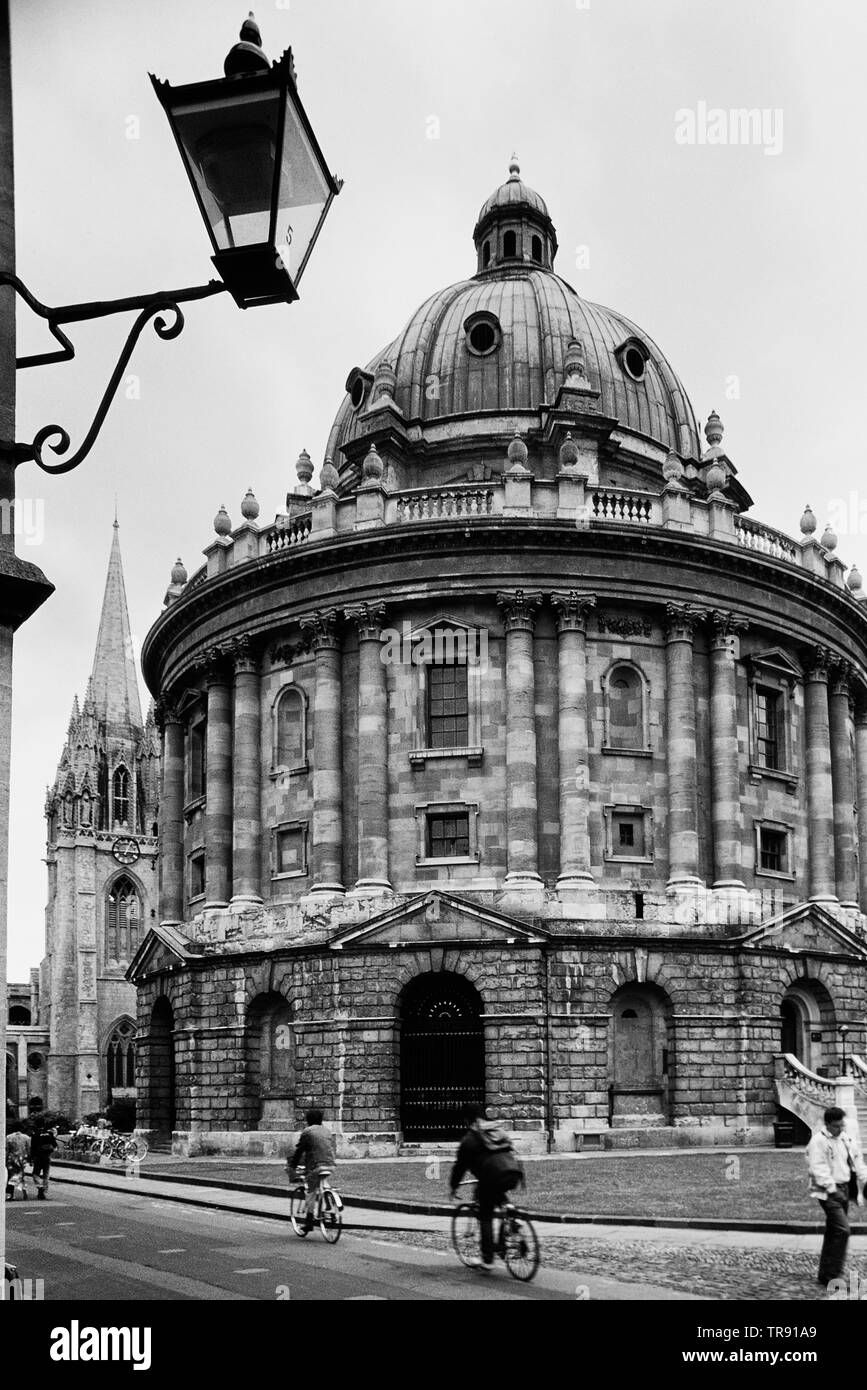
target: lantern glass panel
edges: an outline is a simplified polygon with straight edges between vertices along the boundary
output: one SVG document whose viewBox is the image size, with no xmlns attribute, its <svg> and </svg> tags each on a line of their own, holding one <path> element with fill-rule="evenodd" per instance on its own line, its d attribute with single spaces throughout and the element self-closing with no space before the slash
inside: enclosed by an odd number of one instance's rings
<svg viewBox="0 0 867 1390">
<path fill-rule="evenodd" d="M 280 102 L 278 90 L 246 94 L 234 93 L 222 101 L 195 102 L 178 106 L 173 113 L 183 152 L 207 219 L 216 251 L 222 251 L 269 241 Z"/>
<path fill-rule="evenodd" d="M 293 105 L 291 91 L 287 94 L 275 233 L 275 246 L 293 282 L 297 284 L 330 193 L 329 183 L 305 128 Z"/>
</svg>

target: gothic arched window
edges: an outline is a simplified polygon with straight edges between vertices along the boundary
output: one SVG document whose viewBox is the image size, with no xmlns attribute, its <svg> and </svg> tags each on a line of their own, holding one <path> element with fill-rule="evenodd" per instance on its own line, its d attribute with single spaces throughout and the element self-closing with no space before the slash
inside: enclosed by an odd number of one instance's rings
<svg viewBox="0 0 867 1390">
<path fill-rule="evenodd" d="M 122 876 L 115 881 L 110 890 L 107 903 L 105 956 L 106 961 L 121 962 L 130 960 L 138 946 L 140 925 L 142 916 L 140 899 L 136 887 L 128 877 Z"/>
<path fill-rule="evenodd" d="M 275 704 L 273 717 L 274 729 L 273 770 L 291 770 L 304 767 L 306 763 L 306 702 L 303 692 L 294 686 L 289 686 L 280 693 Z"/>
<path fill-rule="evenodd" d="M 130 803 L 130 780 L 128 770 L 122 765 L 116 769 L 113 778 L 113 818 L 116 823 L 127 824 L 129 819 Z"/>
<path fill-rule="evenodd" d="M 130 1020 L 123 1020 L 114 1027 L 110 1035 L 106 1049 L 107 1079 L 109 1093 L 119 1089 L 127 1089 L 135 1087 L 135 1026 Z"/>
</svg>

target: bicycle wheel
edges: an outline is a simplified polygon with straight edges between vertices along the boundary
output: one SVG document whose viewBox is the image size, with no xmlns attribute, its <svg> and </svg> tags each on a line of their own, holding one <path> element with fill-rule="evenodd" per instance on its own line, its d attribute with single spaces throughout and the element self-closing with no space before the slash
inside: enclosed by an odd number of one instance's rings
<svg viewBox="0 0 867 1390">
<path fill-rule="evenodd" d="M 139 1138 L 131 1137 L 123 1144 L 122 1157 L 127 1161 L 140 1162 L 147 1156 L 148 1148 L 146 1141 Z"/>
<path fill-rule="evenodd" d="M 531 1281 L 538 1269 L 540 1261 L 539 1243 L 532 1222 L 525 1216 L 515 1212 L 503 1217 L 503 1228 L 504 1260 L 511 1276 L 520 1281 L 525 1282 Z"/>
<path fill-rule="evenodd" d="M 319 1226 L 324 1239 L 329 1243 L 335 1244 L 339 1240 L 342 1227 L 342 1211 L 337 1194 L 330 1190 L 326 1190 L 321 1195 L 319 1206 Z"/>
<path fill-rule="evenodd" d="M 305 1232 L 306 1212 L 306 1193 L 303 1187 L 298 1187 L 291 1191 L 289 1212 L 290 1220 L 294 1233 L 298 1236 L 304 1236 Z"/>
<path fill-rule="evenodd" d="M 452 1219 L 452 1243 L 455 1251 L 462 1263 L 469 1266 L 479 1261 L 480 1237 L 477 1206 L 465 1202 L 455 1209 Z"/>
</svg>

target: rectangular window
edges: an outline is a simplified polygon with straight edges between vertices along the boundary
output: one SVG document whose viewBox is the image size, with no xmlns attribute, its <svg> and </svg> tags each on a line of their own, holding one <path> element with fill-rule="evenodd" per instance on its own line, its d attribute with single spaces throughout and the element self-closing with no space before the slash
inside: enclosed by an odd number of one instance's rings
<svg viewBox="0 0 867 1390">
<path fill-rule="evenodd" d="M 468 689 L 468 672 L 465 664 L 438 664 L 427 667 L 427 706 L 428 740 L 429 748 L 465 748 L 468 744 L 469 712 Z"/>
<path fill-rule="evenodd" d="M 782 758 L 783 746 L 781 721 L 782 709 L 782 700 L 780 692 L 759 685 L 756 689 L 756 730 L 757 762 L 760 767 L 775 770 L 782 770 L 783 766 Z"/>
<path fill-rule="evenodd" d="M 190 856 L 190 897 L 194 898 L 203 895 L 205 891 L 205 855 L 203 851 Z"/>
<path fill-rule="evenodd" d="M 196 800 L 206 794 L 207 772 L 206 721 L 201 720 L 190 727 L 189 740 L 189 800 Z"/>
<path fill-rule="evenodd" d="M 773 872 L 784 873 L 788 872 L 788 838 L 785 831 L 767 828 L 760 828 L 760 865 L 762 869 Z"/>
<path fill-rule="evenodd" d="M 303 827 L 286 828 L 276 831 L 276 874 L 306 874 L 305 851 L 305 832 Z"/>
<path fill-rule="evenodd" d="M 632 813 L 620 814 L 615 812 L 612 819 L 613 841 L 613 857 L 641 858 L 646 856 L 645 845 L 644 816 Z"/>
<path fill-rule="evenodd" d="M 451 813 L 449 814 L 430 814 L 427 818 L 427 842 L 426 847 L 427 857 L 436 859 L 469 857 L 470 852 L 469 837 L 469 813 Z"/>
</svg>

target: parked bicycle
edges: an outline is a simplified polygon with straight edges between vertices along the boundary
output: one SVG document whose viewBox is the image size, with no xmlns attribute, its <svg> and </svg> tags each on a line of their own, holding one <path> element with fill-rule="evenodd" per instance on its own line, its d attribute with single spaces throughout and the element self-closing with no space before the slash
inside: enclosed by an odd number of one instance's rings
<svg viewBox="0 0 867 1390">
<path fill-rule="evenodd" d="M 535 1229 L 529 1217 L 509 1201 L 504 1201 L 494 1211 L 494 1220 L 500 1224 L 495 1231 L 495 1255 L 503 1259 L 511 1276 L 522 1282 L 529 1282 L 535 1275 L 540 1265 L 540 1248 Z M 480 1243 L 479 1210 L 475 1195 L 476 1184 L 473 1180 L 460 1184 L 473 1188 L 469 1199 L 456 1207 L 452 1219 L 452 1243 L 458 1257 L 467 1266 L 477 1266 Z"/>
<path fill-rule="evenodd" d="M 328 1180 L 331 1170 L 322 1170 L 320 1181 L 314 1204 L 314 1222 L 318 1224 L 324 1239 L 329 1243 L 337 1243 L 341 1235 L 343 1203 L 339 1193 L 333 1189 Z M 302 1237 L 305 1233 L 307 1211 L 308 1183 L 304 1175 L 290 1194 L 290 1219 L 294 1233 Z"/>
</svg>

